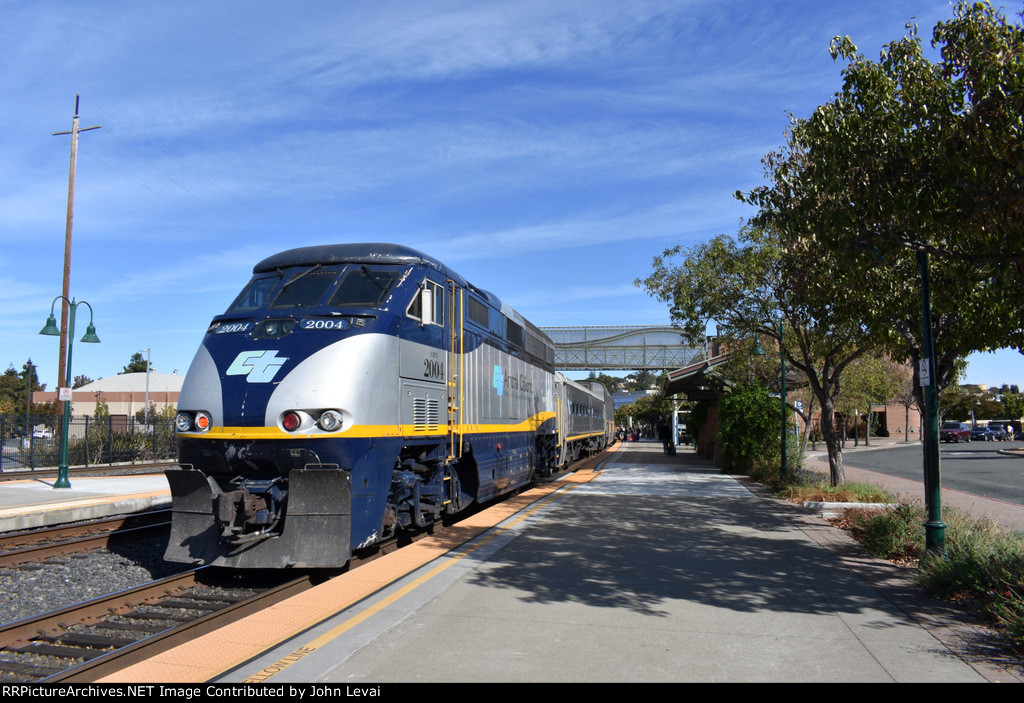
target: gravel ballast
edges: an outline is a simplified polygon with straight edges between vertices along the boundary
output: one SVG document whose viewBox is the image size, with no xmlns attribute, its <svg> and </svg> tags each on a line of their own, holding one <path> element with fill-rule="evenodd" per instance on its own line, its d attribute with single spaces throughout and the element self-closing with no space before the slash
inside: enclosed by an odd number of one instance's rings
<svg viewBox="0 0 1024 703">
<path fill-rule="evenodd" d="M 0 623 L 10 623 L 119 591 L 135 587 L 189 569 L 188 565 L 163 561 L 166 536 L 158 536 L 116 545 L 106 549 L 53 558 L 39 564 L 25 565 L 15 568 L 0 568 Z"/>
</svg>

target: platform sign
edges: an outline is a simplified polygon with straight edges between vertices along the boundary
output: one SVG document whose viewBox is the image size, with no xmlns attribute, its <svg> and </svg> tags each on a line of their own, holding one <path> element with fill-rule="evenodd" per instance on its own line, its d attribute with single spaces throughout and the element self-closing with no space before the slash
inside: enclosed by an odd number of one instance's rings
<svg viewBox="0 0 1024 703">
<path fill-rule="evenodd" d="M 62 387 L 58 389 L 58 401 L 63 402 L 68 402 L 72 400 L 72 388 Z"/>
<path fill-rule="evenodd" d="M 919 365 L 920 387 L 927 387 L 931 385 L 930 372 L 930 365 L 928 359 L 921 359 Z"/>
</svg>

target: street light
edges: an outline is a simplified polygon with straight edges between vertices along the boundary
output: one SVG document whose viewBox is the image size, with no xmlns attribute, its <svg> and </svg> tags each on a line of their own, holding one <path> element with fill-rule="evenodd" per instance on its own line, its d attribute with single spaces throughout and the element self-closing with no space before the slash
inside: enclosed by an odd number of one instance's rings
<svg viewBox="0 0 1024 703">
<path fill-rule="evenodd" d="M 71 407 L 72 367 L 72 353 L 76 311 L 78 306 L 84 304 L 89 308 L 90 320 L 85 334 L 80 341 L 87 343 L 100 343 L 93 322 L 93 312 L 91 306 L 85 301 L 68 300 L 65 296 L 59 295 L 51 302 L 51 312 L 44 327 L 39 333 L 43 335 L 61 336 L 61 331 L 57 326 L 54 314 L 54 306 L 58 299 L 68 304 L 69 314 L 67 328 L 67 356 L 65 366 L 65 378 L 58 381 L 64 381 L 64 387 L 59 388 L 58 397 L 64 401 L 61 434 L 61 454 L 58 477 L 53 488 L 70 488 L 68 473 L 68 444 Z"/>
<path fill-rule="evenodd" d="M 922 325 L 922 358 L 919 371 L 920 382 L 924 389 L 925 410 L 922 436 L 924 455 L 924 480 L 928 518 L 925 524 L 926 547 L 931 553 L 945 554 L 945 530 L 947 526 L 942 519 L 938 415 L 937 369 L 932 326 L 928 255 L 923 248 L 917 251 L 916 255 L 921 281 Z"/>
<path fill-rule="evenodd" d="M 779 322 L 779 336 L 781 376 L 781 387 L 780 391 L 781 405 L 781 459 L 780 476 L 784 478 L 788 473 L 787 449 L 788 431 L 786 417 L 786 372 L 785 357 L 783 352 L 784 338 L 783 322 Z M 755 344 L 750 353 L 755 356 L 763 356 L 767 354 L 760 342 L 759 338 L 755 337 Z"/>
<path fill-rule="evenodd" d="M 148 412 L 149 408 L 149 390 L 150 368 L 150 355 L 151 351 L 150 347 L 145 349 L 139 350 L 139 352 L 145 351 L 147 353 L 146 368 L 145 396 L 144 417 L 144 423 L 148 433 L 149 421 L 149 416 Z"/>
</svg>

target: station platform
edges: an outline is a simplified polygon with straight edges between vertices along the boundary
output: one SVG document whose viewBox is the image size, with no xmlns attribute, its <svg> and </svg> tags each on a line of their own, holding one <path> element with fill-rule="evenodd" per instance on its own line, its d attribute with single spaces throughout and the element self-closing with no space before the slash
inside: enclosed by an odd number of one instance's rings
<svg viewBox="0 0 1024 703">
<path fill-rule="evenodd" d="M 464 682 L 1022 682 L 1021 668 L 985 657 L 984 629 L 959 612 L 920 597 L 905 570 L 866 556 L 848 536 L 808 510 L 771 498 L 758 485 L 725 474 L 684 447 L 675 457 L 664 457 L 659 442 L 625 444 L 597 465 L 489 508 L 469 520 L 159 656 L 105 677 L 103 683 L 311 684 L 359 688 L 395 682 L 459 683 Z"/>
<path fill-rule="evenodd" d="M 171 507 L 170 489 L 163 473 L 102 477 L 70 477 L 70 488 L 53 488 L 56 479 L 28 478 L 6 481 L 0 484 L 0 532 L 6 532 L 52 526 L 66 523 Z"/>
</svg>

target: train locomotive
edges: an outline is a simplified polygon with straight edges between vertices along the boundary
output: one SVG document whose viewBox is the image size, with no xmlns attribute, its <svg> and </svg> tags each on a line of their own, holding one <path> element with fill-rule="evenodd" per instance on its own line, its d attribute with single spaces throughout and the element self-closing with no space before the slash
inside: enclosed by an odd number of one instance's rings
<svg viewBox="0 0 1024 703">
<path fill-rule="evenodd" d="M 338 244 L 291 249 L 266 258 L 254 267 L 252 278 L 224 314 L 214 317 L 184 380 L 175 421 L 179 462 L 166 472 L 172 495 L 172 530 L 165 557 L 169 561 L 243 568 L 335 568 L 344 566 L 353 555 L 404 532 L 420 530 L 469 508 L 518 489 L 612 443 L 613 408 L 609 392 L 597 382 L 574 382 L 555 371 L 552 340 L 492 294 L 474 286 L 439 261 L 408 247 L 390 244 Z"/>
</svg>

